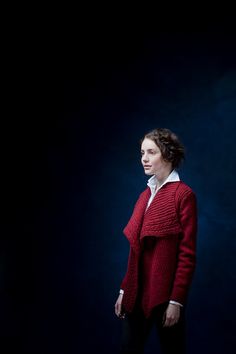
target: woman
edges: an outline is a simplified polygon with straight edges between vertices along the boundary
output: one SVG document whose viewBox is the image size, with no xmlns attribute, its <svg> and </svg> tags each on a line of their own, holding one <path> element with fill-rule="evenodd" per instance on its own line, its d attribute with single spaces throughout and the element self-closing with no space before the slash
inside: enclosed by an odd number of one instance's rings
<svg viewBox="0 0 236 354">
<path fill-rule="evenodd" d="M 158 333 L 163 354 L 177 353 L 185 354 L 185 310 L 188 292 L 195 268 L 196 258 L 197 214 L 196 196 L 190 187 L 181 181 L 176 170 L 184 158 L 184 148 L 176 135 L 168 129 L 159 128 L 147 133 L 141 140 L 141 161 L 146 175 L 151 176 L 148 180 L 147 187 L 140 195 L 135 205 L 131 218 L 123 231 L 130 244 L 130 248 L 126 275 L 122 281 L 118 298 L 115 305 L 115 313 L 123 322 L 121 348 L 120 353 L 143 353 L 145 344 L 151 329 L 154 324 Z"/>
</svg>

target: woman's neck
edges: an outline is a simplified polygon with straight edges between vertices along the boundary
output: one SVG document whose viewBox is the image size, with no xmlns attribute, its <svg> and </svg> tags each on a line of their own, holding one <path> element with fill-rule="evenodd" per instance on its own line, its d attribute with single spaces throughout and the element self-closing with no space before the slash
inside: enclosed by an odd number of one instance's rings
<svg viewBox="0 0 236 354">
<path fill-rule="evenodd" d="M 159 173 L 155 174 L 157 181 L 157 188 L 161 186 L 168 177 L 172 171 L 172 168 L 169 168 L 169 169 Z"/>
</svg>

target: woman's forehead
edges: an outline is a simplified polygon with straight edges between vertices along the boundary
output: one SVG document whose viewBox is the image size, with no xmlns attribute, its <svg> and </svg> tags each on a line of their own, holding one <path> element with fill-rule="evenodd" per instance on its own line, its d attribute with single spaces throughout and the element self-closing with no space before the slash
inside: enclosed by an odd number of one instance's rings
<svg viewBox="0 0 236 354">
<path fill-rule="evenodd" d="M 159 149 L 155 142 L 153 140 L 146 138 L 145 138 L 142 143 L 141 148 L 143 150 L 153 149 L 157 150 Z"/>
</svg>

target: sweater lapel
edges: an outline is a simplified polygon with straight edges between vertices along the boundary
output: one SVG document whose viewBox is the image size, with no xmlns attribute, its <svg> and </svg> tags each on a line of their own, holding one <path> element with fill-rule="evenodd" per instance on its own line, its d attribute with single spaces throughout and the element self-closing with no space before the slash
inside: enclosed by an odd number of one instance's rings
<svg viewBox="0 0 236 354">
<path fill-rule="evenodd" d="M 134 207 L 134 209 L 130 219 L 128 223 L 124 229 L 123 228 L 123 232 L 127 238 L 132 248 L 138 253 L 139 253 L 140 249 L 140 241 L 139 237 L 142 226 L 144 214 L 146 209 L 147 203 L 150 197 L 151 192 L 149 188 L 146 188 L 140 195 Z"/>
</svg>

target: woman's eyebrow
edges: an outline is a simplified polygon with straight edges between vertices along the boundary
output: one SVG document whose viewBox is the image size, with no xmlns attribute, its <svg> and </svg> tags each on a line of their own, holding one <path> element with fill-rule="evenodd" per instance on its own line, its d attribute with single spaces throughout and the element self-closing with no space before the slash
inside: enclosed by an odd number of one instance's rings
<svg viewBox="0 0 236 354">
<path fill-rule="evenodd" d="M 147 151 L 152 151 L 156 149 L 154 149 L 147 149 Z M 141 149 L 141 153 L 142 152 L 145 150 Z"/>
</svg>

